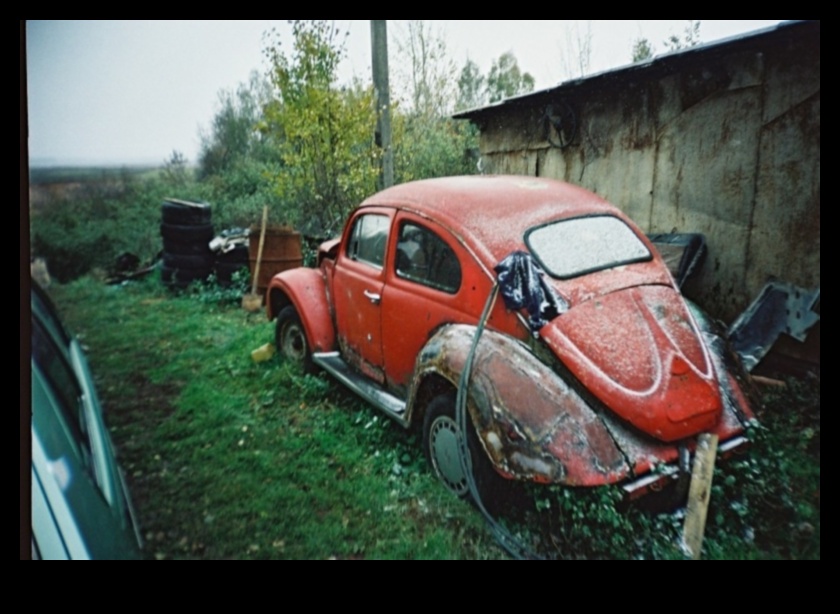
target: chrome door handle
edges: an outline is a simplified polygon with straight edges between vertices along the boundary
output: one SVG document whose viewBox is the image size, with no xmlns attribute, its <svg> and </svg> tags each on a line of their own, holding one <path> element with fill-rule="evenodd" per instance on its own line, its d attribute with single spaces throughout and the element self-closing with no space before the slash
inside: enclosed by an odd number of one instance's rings
<svg viewBox="0 0 840 614">
<path fill-rule="evenodd" d="M 381 295 L 379 294 L 373 293 L 367 290 L 364 290 L 363 293 L 370 301 L 372 304 L 377 305 L 381 302 Z"/>
</svg>

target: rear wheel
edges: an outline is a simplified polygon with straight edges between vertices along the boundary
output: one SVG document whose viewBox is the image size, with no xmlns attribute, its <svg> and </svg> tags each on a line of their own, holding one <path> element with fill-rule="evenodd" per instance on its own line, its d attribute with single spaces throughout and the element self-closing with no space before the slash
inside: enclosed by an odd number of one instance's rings
<svg viewBox="0 0 840 614">
<path fill-rule="evenodd" d="M 471 498 L 468 479 L 461 464 L 459 448 L 460 430 L 456 421 L 456 397 L 454 391 L 436 396 L 428 405 L 424 419 L 423 434 L 424 453 L 435 475 L 453 494 L 463 499 Z M 479 440 L 469 416 L 467 422 L 467 443 L 472 465 L 472 477 L 485 507 L 492 507 L 504 479 L 496 473 Z"/>
</svg>

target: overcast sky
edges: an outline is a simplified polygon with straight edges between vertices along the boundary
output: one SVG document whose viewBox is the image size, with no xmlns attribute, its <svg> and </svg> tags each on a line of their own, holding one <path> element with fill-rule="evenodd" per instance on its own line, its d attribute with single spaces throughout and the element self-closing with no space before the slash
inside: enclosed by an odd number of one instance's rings
<svg viewBox="0 0 840 614">
<path fill-rule="evenodd" d="M 276 28 L 284 45 L 292 45 L 291 29 L 284 21 L 28 21 L 27 46 L 29 113 L 29 143 L 31 164 L 160 164 L 176 149 L 194 163 L 200 147 L 199 130 L 210 125 L 220 92 L 245 82 L 252 70 L 266 71 L 263 55 L 264 33 Z M 513 51 L 521 68 L 535 76 L 537 89 L 551 87 L 571 76 L 563 71 L 570 40 L 584 39 L 591 32 L 591 72 L 598 72 L 630 63 L 633 40 L 643 36 L 652 42 L 656 52 L 665 52 L 663 41 L 671 34 L 681 35 L 688 21 L 448 21 L 429 21 L 431 28 L 445 38 L 449 56 L 459 69 L 468 58 L 477 63 L 485 75 L 502 52 Z M 336 25 L 347 32 L 347 57 L 341 68 L 340 79 L 345 82 L 356 76 L 370 82 L 370 28 L 368 20 L 336 21 Z M 700 41 L 707 42 L 778 24 L 778 20 L 726 21 L 701 20 Z M 399 69 L 396 39 L 405 33 L 405 22 L 388 21 L 390 68 L 392 75 Z"/>
</svg>

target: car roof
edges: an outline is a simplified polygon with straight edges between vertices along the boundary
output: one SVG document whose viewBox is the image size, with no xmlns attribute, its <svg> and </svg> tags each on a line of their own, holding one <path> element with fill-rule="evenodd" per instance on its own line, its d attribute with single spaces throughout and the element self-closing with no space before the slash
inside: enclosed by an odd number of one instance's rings
<svg viewBox="0 0 840 614">
<path fill-rule="evenodd" d="M 430 179 L 411 182 L 388 188 L 366 199 L 361 206 L 390 206 L 412 211 L 436 221 L 463 240 L 488 267 L 492 267 L 513 251 L 525 249 L 524 234 L 528 229 L 559 219 L 608 213 L 629 221 L 617 208 L 590 191 L 561 181 L 536 177 L 500 176 L 465 176 Z"/>
</svg>

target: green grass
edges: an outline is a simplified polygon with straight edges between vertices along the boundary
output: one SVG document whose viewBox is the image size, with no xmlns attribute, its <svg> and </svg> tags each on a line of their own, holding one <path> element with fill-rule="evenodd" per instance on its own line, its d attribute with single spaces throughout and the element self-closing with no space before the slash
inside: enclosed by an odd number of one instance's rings
<svg viewBox="0 0 840 614">
<path fill-rule="evenodd" d="M 305 376 L 277 359 L 254 364 L 249 352 L 273 339 L 273 327 L 262 314 L 248 315 L 238 307 L 213 307 L 189 297 L 172 297 L 151 283 L 108 287 L 86 279 L 51 291 L 70 327 L 80 335 L 88 350 L 110 426 L 139 511 L 148 555 L 154 558 L 499 558 L 502 554 L 471 507 L 448 496 L 424 468 L 419 444 L 407 433 L 323 377 Z"/>
<path fill-rule="evenodd" d="M 405 431 L 327 378 L 305 375 L 276 357 L 258 364 L 251 361 L 250 351 L 273 340 L 273 327 L 262 314 L 246 314 L 230 296 L 212 290 L 176 296 L 164 291 L 155 280 L 107 287 L 86 277 L 50 290 L 69 328 L 79 334 L 88 350 L 109 425 L 138 508 L 148 558 L 315 559 L 506 559 L 475 508 L 451 497 L 427 470 L 416 433 Z M 769 397 L 751 455 L 742 460 L 717 467 L 703 557 L 707 559 L 820 558 L 819 466 L 819 381 L 793 385 Z M 535 553 L 548 558 L 679 558 L 680 516 L 620 509 L 613 489 L 534 488 L 505 520 Z"/>
</svg>

